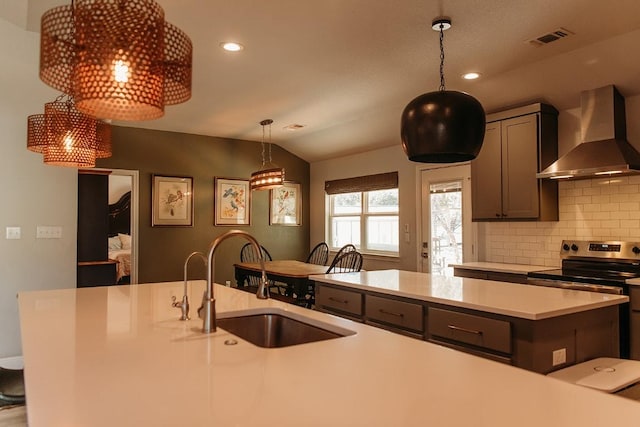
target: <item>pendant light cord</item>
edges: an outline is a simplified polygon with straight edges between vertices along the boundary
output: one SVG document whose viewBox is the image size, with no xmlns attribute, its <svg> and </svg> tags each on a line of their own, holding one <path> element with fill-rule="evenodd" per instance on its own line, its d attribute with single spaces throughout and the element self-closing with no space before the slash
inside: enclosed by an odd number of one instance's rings
<svg viewBox="0 0 640 427">
<path fill-rule="evenodd" d="M 262 124 L 262 165 L 263 169 L 265 165 L 265 126 L 266 125 Z"/>
<path fill-rule="evenodd" d="M 260 122 L 262 129 L 262 165 L 263 167 L 267 164 L 272 164 L 271 149 L 271 125 L 274 121 L 270 119 L 267 119 Z M 265 126 L 269 124 L 269 136 L 268 151 L 265 150 Z M 266 154 L 268 154 L 268 163 L 266 161 Z"/>
<path fill-rule="evenodd" d="M 268 142 L 269 140 L 268 147 L 268 160 L 270 165 L 272 164 L 271 147 L 271 124 L 269 124 L 269 135 Z"/>
<path fill-rule="evenodd" d="M 443 43 L 444 37 L 444 24 L 440 22 L 439 26 L 440 30 L 439 42 L 440 46 L 440 85 L 439 90 L 444 92 L 445 88 L 444 65 L 444 57 L 445 59 Z"/>
</svg>

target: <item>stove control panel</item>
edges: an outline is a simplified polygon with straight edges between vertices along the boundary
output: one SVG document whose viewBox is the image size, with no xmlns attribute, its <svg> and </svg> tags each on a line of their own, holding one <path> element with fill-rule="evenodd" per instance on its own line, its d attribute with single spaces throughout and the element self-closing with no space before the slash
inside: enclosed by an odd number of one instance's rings
<svg viewBox="0 0 640 427">
<path fill-rule="evenodd" d="M 640 260 L 640 242 L 603 241 L 590 241 L 568 240 L 563 240 L 560 253 L 562 258 L 575 257 L 604 258 L 627 259 L 635 259 Z"/>
</svg>

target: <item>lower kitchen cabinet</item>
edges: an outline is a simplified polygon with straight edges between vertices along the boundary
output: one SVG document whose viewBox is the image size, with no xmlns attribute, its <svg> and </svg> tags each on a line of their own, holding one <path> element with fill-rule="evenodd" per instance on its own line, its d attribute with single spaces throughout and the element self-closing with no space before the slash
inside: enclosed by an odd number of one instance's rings
<svg viewBox="0 0 640 427">
<path fill-rule="evenodd" d="M 316 310 L 329 313 L 419 339 L 543 374 L 598 357 L 619 357 L 618 306 L 611 306 L 538 320 L 525 319 L 405 297 L 316 282 Z M 638 322 L 635 327 L 640 328 L 640 301 L 638 301 Z"/>
<path fill-rule="evenodd" d="M 629 292 L 630 304 L 630 358 L 636 360 L 640 360 L 640 287 L 634 286 L 630 286 Z"/>
<path fill-rule="evenodd" d="M 426 339 L 432 342 L 543 374 L 598 357 L 619 357 L 618 308 L 614 306 L 538 320 L 525 319 L 436 304 L 429 303 L 427 313 L 427 330 Z"/>
</svg>

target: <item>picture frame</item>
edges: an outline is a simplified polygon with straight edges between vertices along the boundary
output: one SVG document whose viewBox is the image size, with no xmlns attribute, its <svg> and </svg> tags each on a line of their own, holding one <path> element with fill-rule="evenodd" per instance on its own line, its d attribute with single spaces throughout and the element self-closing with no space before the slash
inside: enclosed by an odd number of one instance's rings
<svg viewBox="0 0 640 427">
<path fill-rule="evenodd" d="M 251 209 L 251 194 L 249 180 L 245 179 L 236 179 L 232 178 L 214 177 L 214 225 L 219 226 L 225 226 L 250 225 Z"/>
<path fill-rule="evenodd" d="M 285 181 L 283 185 L 274 189 L 270 190 L 270 225 L 300 226 L 302 218 L 302 201 L 301 184 L 293 181 Z"/>
<path fill-rule="evenodd" d="M 167 176 L 152 174 L 152 226 L 193 226 L 193 178 L 184 176 Z"/>
</svg>

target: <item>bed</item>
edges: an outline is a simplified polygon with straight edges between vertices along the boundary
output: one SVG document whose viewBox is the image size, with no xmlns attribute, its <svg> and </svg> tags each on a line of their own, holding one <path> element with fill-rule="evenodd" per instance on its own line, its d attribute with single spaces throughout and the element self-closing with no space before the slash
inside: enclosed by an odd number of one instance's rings
<svg viewBox="0 0 640 427">
<path fill-rule="evenodd" d="M 131 237 L 130 233 L 131 225 L 131 213 L 130 206 L 131 192 L 127 192 L 114 204 L 109 205 L 109 226 L 108 249 L 108 258 L 117 261 L 117 283 L 121 284 L 130 282 L 131 263 Z"/>
</svg>

